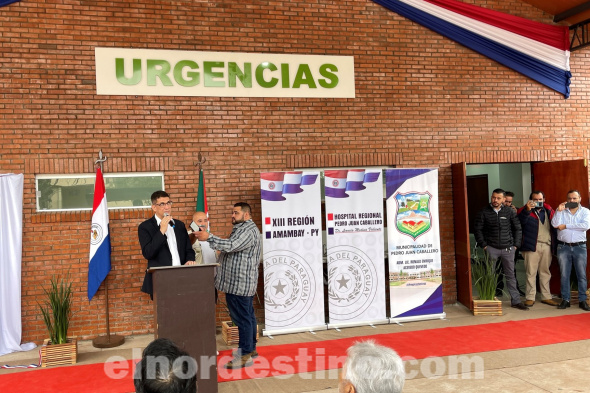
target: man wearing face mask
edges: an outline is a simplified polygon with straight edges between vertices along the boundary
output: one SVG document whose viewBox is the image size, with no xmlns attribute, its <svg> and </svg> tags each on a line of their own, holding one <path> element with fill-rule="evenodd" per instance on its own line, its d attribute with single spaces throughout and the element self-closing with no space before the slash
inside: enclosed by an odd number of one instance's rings
<svg viewBox="0 0 590 393">
<path fill-rule="evenodd" d="M 195 252 L 195 260 L 196 264 L 209 264 L 216 263 L 216 256 L 215 251 L 210 248 L 209 243 L 205 241 L 202 242 L 196 239 L 196 232 L 201 231 L 209 231 L 209 222 L 207 214 L 204 212 L 195 212 L 193 215 L 193 221 L 188 232 L 192 245 L 192 247 Z"/>
<path fill-rule="evenodd" d="M 523 235 L 522 245 L 520 250 L 525 259 L 526 283 L 526 298 L 525 305 L 529 307 L 534 306 L 536 295 L 536 278 L 538 272 L 539 278 L 539 285 L 542 298 L 541 302 L 549 305 L 556 306 L 560 303 L 552 299 L 549 286 L 551 276 L 549 268 L 551 263 L 552 255 L 552 244 L 554 244 L 555 231 L 550 222 L 553 217 L 555 212 L 545 201 L 545 197 L 543 191 L 533 191 L 526 205 L 518 210 L 518 217 L 521 223 Z"/>
<path fill-rule="evenodd" d="M 570 306 L 570 275 L 573 264 L 578 280 L 579 307 L 586 311 L 590 311 L 590 307 L 586 302 L 587 279 L 586 276 L 587 256 L 586 235 L 587 230 L 590 229 L 590 210 L 581 205 L 581 196 L 579 191 L 575 190 L 570 190 L 567 195 L 567 201 L 560 204 L 551 222 L 552 226 L 557 229 L 557 255 L 560 268 L 562 302 L 559 304 L 558 309 L 564 309 Z"/>
<path fill-rule="evenodd" d="M 172 202 L 170 199 L 169 194 L 164 191 L 156 191 L 151 195 L 152 207 L 154 216 L 140 224 L 138 228 L 138 236 L 144 258 L 146 258 L 148 262 L 147 268 L 168 266 L 195 265 L 195 254 L 192 248 L 185 225 L 180 221 L 172 218 L 171 213 Z M 146 271 L 141 291 L 147 293 L 153 298 L 153 291 L 152 274 Z"/>
</svg>

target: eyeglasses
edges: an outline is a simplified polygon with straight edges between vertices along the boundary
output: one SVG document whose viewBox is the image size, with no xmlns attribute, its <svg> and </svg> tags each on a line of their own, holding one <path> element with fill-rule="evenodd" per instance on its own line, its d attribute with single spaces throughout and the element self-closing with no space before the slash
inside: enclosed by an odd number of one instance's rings
<svg viewBox="0 0 590 393">
<path fill-rule="evenodd" d="M 157 206 L 161 208 L 164 208 L 166 206 L 171 206 L 173 202 L 171 201 L 167 201 L 169 202 L 164 202 L 157 204 L 154 205 Z"/>
</svg>

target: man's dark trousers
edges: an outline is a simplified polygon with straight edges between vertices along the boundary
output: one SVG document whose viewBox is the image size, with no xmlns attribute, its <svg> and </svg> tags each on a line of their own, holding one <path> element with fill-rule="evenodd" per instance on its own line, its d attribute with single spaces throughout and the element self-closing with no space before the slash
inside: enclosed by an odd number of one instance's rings
<svg viewBox="0 0 590 393">
<path fill-rule="evenodd" d="M 253 296 L 240 296 L 226 293 L 226 300 L 231 319 L 238 327 L 239 338 L 238 355 L 242 356 L 253 352 L 256 348 L 257 323 L 253 306 Z"/>
</svg>

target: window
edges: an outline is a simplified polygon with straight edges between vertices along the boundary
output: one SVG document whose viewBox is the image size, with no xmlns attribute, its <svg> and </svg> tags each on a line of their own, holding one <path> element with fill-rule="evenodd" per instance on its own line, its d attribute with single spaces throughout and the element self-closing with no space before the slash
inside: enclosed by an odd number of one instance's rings
<svg viewBox="0 0 590 393">
<path fill-rule="evenodd" d="M 36 175 L 36 189 L 37 211 L 46 211 L 91 210 L 93 205 L 95 174 L 76 174 L 72 175 Z M 151 206 L 150 196 L 155 191 L 164 189 L 164 180 L 163 173 L 114 173 L 110 174 L 103 174 L 107 197 L 108 208 L 113 209 L 142 208 Z"/>
</svg>

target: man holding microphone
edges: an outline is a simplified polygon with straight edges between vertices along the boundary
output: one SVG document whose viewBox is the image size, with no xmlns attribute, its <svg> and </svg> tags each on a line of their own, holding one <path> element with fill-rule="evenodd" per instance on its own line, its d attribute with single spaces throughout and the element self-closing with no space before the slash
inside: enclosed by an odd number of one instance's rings
<svg viewBox="0 0 590 393">
<path fill-rule="evenodd" d="M 156 191 L 151 195 L 152 209 L 154 212 L 154 216 L 140 224 L 138 228 L 138 236 L 144 258 L 148 261 L 148 269 L 153 267 L 191 265 L 195 264 L 195 253 L 192 248 L 191 243 L 185 225 L 181 221 L 173 219 L 170 214 L 172 203 L 168 194 L 164 191 Z M 146 271 L 141 291 L 147 293 L 153 298 L 153 290 L 152 275 Z"/>
</svg>

